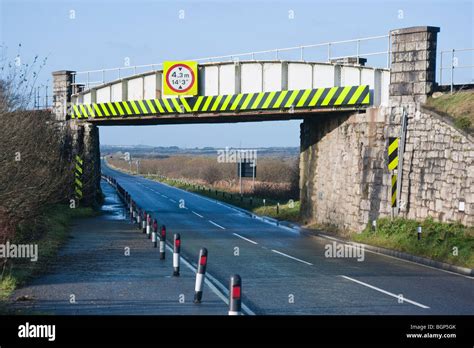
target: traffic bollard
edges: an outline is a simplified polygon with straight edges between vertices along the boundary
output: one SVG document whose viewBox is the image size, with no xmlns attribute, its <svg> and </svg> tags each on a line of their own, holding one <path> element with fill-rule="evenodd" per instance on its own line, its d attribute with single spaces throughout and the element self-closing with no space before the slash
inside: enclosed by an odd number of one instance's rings
<svg viewBox="0 0 474 348">
<path fill-rule="evenodd" d="M 196 272 L 195 292 L 194 303 L 201 303 L 202 298 L 203 286 L 205 275 L 207 263 L 207 257 L 208 253 L 206 248 L 201 248 L 200 250 L 198 263 L 197 274 Z"/>
<path fill-rule="evenodd" d="M 417 239 L 420 240 L 421 240 L 422 228 L 423 227 L 419 226 L 417 228 Z"/>
<path fill-rule="evenodd" d="M 377 228 L 377 222 L 378 221 L 374 220 L 372 222 L 372 231 L 373 231 L 375 232 Z"/>
<path fill-rule="evenodd" d="M 241 277 L 237 274 L 232 276 L 230 280 L 229 303 L 229 310 L 228 315 L 241 315 L 241 295 L 242 291 L 241 286 Z"/>
<path fill-rule="evenodd" d="M 178 233 L 174 234 L 174 241 L 173 260 L 173 276 L 179 276 L 180 274 L 180 247 L 181 243 L 180 239 L 180 235 L 181 234 Z"/>
<path fill-rule="evenodd" d="M 159 249 L 160 255 L 160 260 L 164 260 L 165 258 L 165 254 L 166 236 L 166 226 L 164 225 L 163 224 L 161 228 L 160 243 Z"/>
<path fill-rule="evenodd" d="M 151 214 L 147 213 L 146 222 L 146 233 L 149 240 L 151 237 Z"/>
<path fill-rule="evenodd" d="M 142 222 L 142 227 L 141 225 L 142 233 L 144 233 L 145 235 L 146 231 L 146 218 L 147 214 L 146 211 L 143 211 L 142 220 L 141 218 Z"/>
<path fill-rule="evenodd" d="M 135 221 L 136 216 L 135 213 L 134 206 L 133 202 L 132 202 L 130 210 L 130 215 L 131 223 L 134 223 Z"/>
<path fill-rule="evenodd" d="M 141 226 L 141 211 L 138 207 L 137 212 L 137 221 L 138 227 L 140 230 Z"/>
<path fill-rule="evenodd" d="M 154 248 L 157 248 L 157 234 L 158 224 L 156 219 L 155 220 L 154 218 L 153 223 L 152 241 Z"/>
</svg>

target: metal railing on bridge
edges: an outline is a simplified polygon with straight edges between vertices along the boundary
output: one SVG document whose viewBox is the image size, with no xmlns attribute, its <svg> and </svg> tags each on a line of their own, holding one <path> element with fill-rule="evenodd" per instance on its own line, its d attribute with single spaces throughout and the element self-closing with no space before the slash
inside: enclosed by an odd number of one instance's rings
<svg viewBox="0 0 474 348">
<path fill-rule="evenodd" d="M 291 60 L 304 62 L 309 60 L 317 62 L 330 62 L 347 58 L 360 58 L 377 56 L 382 58 L 375 62 L 371 62 L 373 67 L 390 67 L 391 44 L 390 35 L 383 35 L 322 43 L 250 52 L 193 59 L 188 59 L 191 61 L 196 61 L 200 63 L 207 63 L 233 61 L 237 62 L 241 60 L 251 61 L 258 60 Z M 154 63 L 150 64 L 129 66 L 76 72 L 74 75 L 74 84 L 80 84 L 84 85 L 86 89 L 115 80 L 142 73 L 153 71 L 162 68 L 162 63 Z M 372 45 L 372 51 L 366 52 L 366 45 Z"/>
<path fill-rule="evenodd" d="M 463 48 L 461 49 L 442 50 L 440 53 L 439 74 L 439 85 L 442 86 L 444 81 L 443 78 L 443 70 L 449 70 L 449 82 L 444 85 L 450 85 L 450 90 L 452 94 L 455 84 L 472 84 L 474 83 L 474 48 Z M 470 80 L 468 82 L 464 79 L 465 80 L 460 80 L 456 83 L 455 80 L 455 71 L 461 69 L 472 69 L 470 76 Z M 459 65 L 460 61 L 459 56 L 455 56 L 457 52 L 462 54 L 467 52 L 471 52 L 470 58 L 471 64 Z M 444 61 L 443 56 L 450 53 L 449 60 L 449 65 L 444 66 L 443 63 Z M 469 76 L 469 74 L 466 75 Z"/>
</svg>

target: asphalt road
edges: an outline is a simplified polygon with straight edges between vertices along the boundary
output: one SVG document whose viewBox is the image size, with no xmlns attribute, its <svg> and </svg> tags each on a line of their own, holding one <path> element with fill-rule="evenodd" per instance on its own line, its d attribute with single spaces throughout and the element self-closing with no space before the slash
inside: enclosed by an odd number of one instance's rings
<svg viewBox="0 0 474 348">
<path fill-rule="evenodd" d="M 329 239 L 307 235 L 295 230 L 262 221 L 220 202 L 140 177 L 128 175 L 114 170 L 102 164 L 103 173 L 114 177 L 142 208 L 152 212 L 160 223 L 167 225 L 168 241 L 172 240 L 172 233 L 180 233 L 182 241 L 182 255 L 187 259 L 195 262 L 200 248 L 204 246 L 209 251 L 207 273 L 226 286 L 231 275 L 237 273 L 242 277 L 243 301 L 255 314 L 410 314 L 414 315 L 447 314 L 474 314 L 474 279 L 405 261 L 366 251 L 362 262 L 354 258 L 325 258 L 325 246 L 334 242 Z M 186 206 L 180 208 L 180 201 Z"/>
<path fill-rule="evenodd" d="M 205 284 L 202 304 L 193 304 L 195 279 L 195 271 L 183 264 L 180 270 L 180 277 L 172 277 L 172 259 L 170 253 L 165 260 L 157 260 L 157 249 L 151 248 L 151 241 L 126 220 L 125 209 L 113 187 L 102 181 L 102 190 L 105 195 L 105 203 L 102 207 L 103 214 L 99 216 L 76 220 L 71 232 L 70 238 L 52 263 L 48 272 L 35 278 L 27 285 L 15 291 L 11 298 L 11 309 L 17 314 L 96 315 L 226 315 L 228 310 L 226 303 Z M 125 254 L 125 248 L 129 250 L 129 254 Z"/>
</svg>

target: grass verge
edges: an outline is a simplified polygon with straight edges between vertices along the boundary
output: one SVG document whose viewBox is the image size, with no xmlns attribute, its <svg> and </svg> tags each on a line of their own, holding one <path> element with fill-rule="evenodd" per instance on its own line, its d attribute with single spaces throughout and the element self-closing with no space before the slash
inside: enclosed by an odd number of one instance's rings
<svg viewBox="0 0 474 348">
<path fill-rule="evenodd" d="M 474 91 L 459 91 L 452 94 L 446 93 L 436 98 L 430 97 L 427 101 L 426 106 L 442 113 L 449 115 L 453 119 L 455 126 L 470 133 L 474 132 Z"/>
<path fill-rule="evenodd" d="M 272 217 L 279 220 L 298 222 L 300 221 L 299 215 L 300 207 L 299 201 L 294 201 L 290 200 L 286 202 L 278 204 L 279 202 L 273 200 L 265 199 L 259 197 L 241 196 L 238 194 L 216 190 L 210 187 L 188 183 L 183 181 L 166 178 L 159 178 L 155 176 L 145 176 L 146 178 L 157 181 L 188 191 L 192 192 L 220 201 L 242 208 L 261 216 L 263 215 Z"/>
<path fill-rule="evenodd" d="M 24 285 L 29 279 L 38 274 L 45 272 L 54 260 L 61 246 L 65 243 L 69 236 L 70 226 L 73 219 L 94 216 L 99 214 L 91 208 L 84 208 L 80 207 L 73 209 L 66 205 L 54 205 L 44 209 L 43 213 L 39 219 L 32 225 L 30 224 L 18 227 L 15 237 L 10 244 L 38 244 L 38 259 L 35 263 L 28 259 L 10 259 L 0 280 L 0 312 L 5 312 L 5 301 L 17 287 Z"/>
<path fill-rule="evenodd" d="M 457 223 L 444 223 L 436 222 L 429 218 L 421 222 L 406 219 L 398 218 L 392 221 L 388 218 L 377 219 L 377 228 L 374 232 L 369 226 L 360 234 L 354 234 L 350 237 L 354 241 L 399 251 L 463 267 L 474 268 L 474 227 L 466 227 Z M 417 227 L 422 226 L 422 235 L 421 240 L 417 240 Z"/>
</svg>

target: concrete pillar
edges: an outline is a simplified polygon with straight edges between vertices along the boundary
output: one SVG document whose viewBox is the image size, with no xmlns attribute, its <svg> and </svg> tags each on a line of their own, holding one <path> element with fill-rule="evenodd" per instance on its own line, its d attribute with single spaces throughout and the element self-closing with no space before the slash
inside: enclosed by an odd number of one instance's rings
<svg viewBox="0 0 474 348">
<path fill-rule="evenodd" d="M 72 87 L 73 87 L 72 82 L 73 84 L 74 71 L 64 70 L 59 71 L 52 72 L 53 78 L 53 103 L 52 108 L 55 115 L 57 121 L 66 121 L 67 112 L 67 108 L 71 100 L 71 95 L 73 94 Z"/>
<path fill-rule="evenodd" d="M 437 27 L 422 26 L 391 30 L 392 44 L 392 59 L 390 79 L 390 102 L 392 106 L 405 105 L 412 103 L 425 103 L 428 96 L 434 91 L 435 83 L 437 34 L 441 29 Z"/>
</svg>

